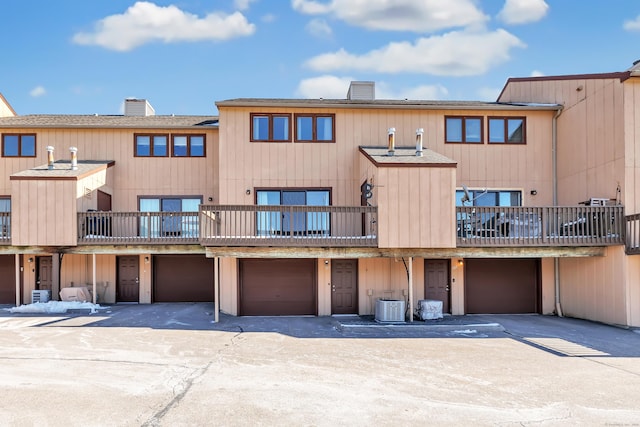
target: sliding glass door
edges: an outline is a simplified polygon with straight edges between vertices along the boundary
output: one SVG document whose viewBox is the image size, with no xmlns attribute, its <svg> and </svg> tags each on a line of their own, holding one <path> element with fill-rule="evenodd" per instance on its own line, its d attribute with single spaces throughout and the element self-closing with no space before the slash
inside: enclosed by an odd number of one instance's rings
<svg viewBox="0 0 640 427">
<path fill-rule="evenodd" d="M 317 211 L 309 212 L 305 209 L 299 208 L 283 208 L 283 210 L 258 212 L 256 217 L 257 225 L 257 234 L 265 236 L 284 235 L 329 235 L 330 227 L 330 217 L 328 212 Z M 257 190 L 257 205 L 276 206 L 330 206 L 330 195 L 329 190 Z"/>
</svg>

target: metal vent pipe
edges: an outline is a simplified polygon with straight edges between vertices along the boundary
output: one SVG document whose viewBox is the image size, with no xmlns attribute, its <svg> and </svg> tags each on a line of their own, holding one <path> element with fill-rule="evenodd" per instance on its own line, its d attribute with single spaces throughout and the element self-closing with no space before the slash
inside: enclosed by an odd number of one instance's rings
<svg viewBox="0 0 640 427">
<path fill-rule="evenodd" d="M 46 148 L 47 152 L 48 166 L 49 171 L 54 169 L 54 147 L 52 146 L 47 146 Z"/>
<path fill-rule="evenodd" d="M 388 154 L 389 156 L 393 156 L 395 151 L 395 133 L 396 129 L 392 127 L 388 129 Z"/>
<path fill-rule="evenodd" d="M 416 156 L 421 157 L 423 156 L 423 137 L 424 129 L 419 127 L 416 131 Z"/>
</svg>

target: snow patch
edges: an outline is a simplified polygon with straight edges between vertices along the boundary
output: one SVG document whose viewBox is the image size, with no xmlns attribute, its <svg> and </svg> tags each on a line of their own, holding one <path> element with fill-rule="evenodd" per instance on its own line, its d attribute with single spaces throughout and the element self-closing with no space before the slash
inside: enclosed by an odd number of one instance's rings
<svg viewBox="0 0 640 427">
<path fill-rule="evenodd" d="M 88 303 L 90 302 L 68 301 L 48 301 L 50 302 L 43 303 L 39 302 L 35 303 L 22 305 L 17 307 L 3 309 L 12 313 L 47 313 L 52 314 L 65 313 L 69 310 L 78 309 L 89 309 L 91 314 L 95 313 L 101 309 L 106 309 L 109 307 L 103 307 L 98 304 Z"/>
</svg>

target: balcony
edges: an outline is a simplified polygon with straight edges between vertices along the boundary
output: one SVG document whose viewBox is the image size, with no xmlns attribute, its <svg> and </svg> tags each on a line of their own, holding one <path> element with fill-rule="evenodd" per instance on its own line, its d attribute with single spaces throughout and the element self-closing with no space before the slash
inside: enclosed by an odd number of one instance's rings
<svg viewBox="0 0 640 427">
<path fill-rule="evenodd" d="M 628 255 L 636 255 L 640 254 L 640 214 L 635 214 L 626 216 L 626 237 L 625 235 L 626 245 L 625 250 Z"/>
<path fill-rule="evenodd" d="M 0 212 L 0 245 L 11 245 L 11 212 Z"/>
<path fill-rule="evenodd" d="M 377 208 L 369 206 L 279 206 L 233 205 L 200 205 L 200 212 L 78 212 L 78 244 L 87 245 L 176 244 L 200 244 L 204 246 L 255 247 L 359 247 L 378 248 Z M 457 247 L 571 247 L 625 245 L 625 227 L 628 238 L 627 253 L 640 253 L 640 214 L 625 218 L 623 206 L 576 206 L 572 207 L 457 207 Z M 3 232 L 0 238 L 0 244 L 10 244 L 9 214 L 0 214 L 0 225 Z"/>
<path fill-rule="evenodd" d="M 78 244 L 95 244 L 99 245 L 114 244 L 199 244 L 199 212 L 83 212 L 78 214 Z"/>
<path fill-rule="evenodd" d="M 200 222 L 201 226 L 201 244 L 205 246 L 262 246 L 295 247 L 377 247 L 376 223 L 377 219 L 377 208 L 369 206 L 291 206 L 237 205 L 202 205 Z"/>
<path fill-rule="evenodd" d="M 623 206 L 574 206 L 570 207 L 457 207 L 457 247 L 558 246 L 603 246 L 624 244 L 625 226 Z"/>
<path fill-rule="evenodd" d="M 377 247 L 375 228 L 378 210 L 374 207 L 300 206 L 202 205 L 200 212 L 88 212 L 78 213 L 78 244 L 113 245 L 146 244 L 201 244 L 207 246 L 281 246 Z"/>
</svg>

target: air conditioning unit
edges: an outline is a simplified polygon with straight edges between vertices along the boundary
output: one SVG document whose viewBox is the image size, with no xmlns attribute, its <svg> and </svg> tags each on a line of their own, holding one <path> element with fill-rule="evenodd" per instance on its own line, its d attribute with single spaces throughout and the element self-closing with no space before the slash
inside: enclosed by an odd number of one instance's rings
<svg viewBox="0 0 640 427">
<path fill-rule="evenodd" d="M 49 290 L 33 290 L 32 293 L 31 303 L 45 303 L 49 301 L 51 297 L 51 291 Z"/>
<path fill-rule="evenodd" d="M 405 300 L 399 300 L 379 299 L 376 300 L 375 313 L 375 320 L 379 322 L 405 322 Z"/>
</svg>

